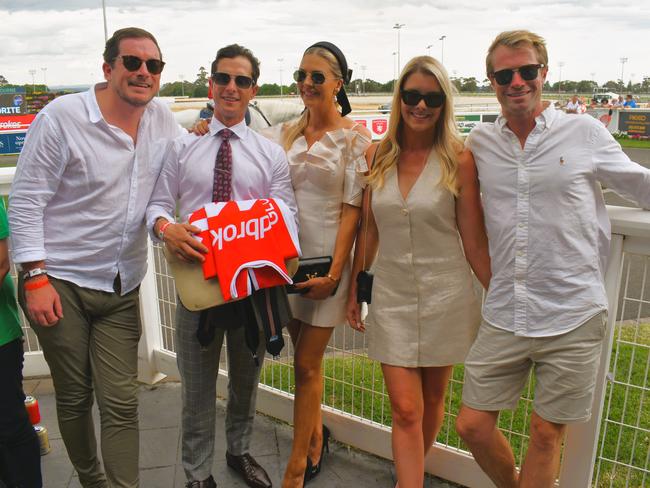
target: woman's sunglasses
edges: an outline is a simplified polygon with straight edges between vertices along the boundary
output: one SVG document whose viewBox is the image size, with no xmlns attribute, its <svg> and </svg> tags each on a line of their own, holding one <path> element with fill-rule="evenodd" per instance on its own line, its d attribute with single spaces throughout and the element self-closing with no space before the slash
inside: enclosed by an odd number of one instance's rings
<svg viewBox="0 0 650 488">
<path fill-rule="evenodd" d="M 164 67 L 165 63 L 161 60 L 156 59 L 152 59 L 144 60 L 136 56 L 130 55 L 120 55 L 120 57 L 124 66 L 128 71 L 133 72 L 139 70 L 143 62 L 144 62 L 150 74 L 157 75 L 161 73 Z"/>
<path fill-rule="evenodd" d="M 294 74 L 294 80 L 297 82 L 303 82 L 306 80 L 308 73 L 311 77 L 311 79 L 314 84 L 317 85 L 323 84 L 326 80 L 325 73 L 318 71 L 313 71 L 309 73 L 306 70 L 298 69 Z"/>
<path fill-rule="evenodd" d="M 234 78 L 236 86 L 241 89 L 247 89 L 251 87 L 254 83 L 252 78 L 244 75 L 238 75 L 234 76 L 227 73 L 221 72 L 217 72 L 212 74 L 212 78 L 214 82 L 218 85 L 222 86 L 226 86 L 229 84 L 230 80 Z"/>
<path fill-rule="evenodd" d="M 546 64 L 532 64 L 530 65 L 525 65 L 518 68 L 506 69 L 500 70 L 492 73 L 492 75 L 499 85 L 507 85 L 511 83 L 515 72 L 519 72 L 522 79 L 526 81 L 530 81 L 537 78 L 540 68 L 544 68 Z"/>
<path fill-rule="evenodd" d="M 440 92 L 429 92 L 424 94 L 414 90 L 401 90 L 400 93 L 402 102 L 409 106 L 417 106 L 421 100 L 424 100 L 427 107 L 432 108 L 436 108 L 440 107 L 444 104 L 446 97 L 444 93 Z"/>
</svg>

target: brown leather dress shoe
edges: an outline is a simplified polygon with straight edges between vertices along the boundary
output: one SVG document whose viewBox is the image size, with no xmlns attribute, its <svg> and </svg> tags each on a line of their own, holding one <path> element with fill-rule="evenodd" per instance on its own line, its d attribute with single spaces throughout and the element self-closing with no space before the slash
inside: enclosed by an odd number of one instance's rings
<svg viewBox="0 0 650 488">
<path fill-rule="evenodd" d="M 240 456 L 235 456 L 226 451 L 226 458 L 228 466 L 238 472 L 249 487 L 254 488 L 271 488 L 272 484 L 268 475 L 264 469 L 260 466 L 250 454 L 246 453 Z"/>
<path fill-rule="evenodd" d="M 210 477 L 202 481 L 189 481 L 186 483 L 185 488 L 217 488 L 217 485 L 212 476 L 210 476 Z"/>
</svg>

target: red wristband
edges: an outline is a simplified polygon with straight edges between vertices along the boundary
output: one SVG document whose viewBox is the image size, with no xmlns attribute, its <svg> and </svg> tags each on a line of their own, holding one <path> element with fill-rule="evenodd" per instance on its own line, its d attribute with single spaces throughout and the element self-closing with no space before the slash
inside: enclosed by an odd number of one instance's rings
<svg viewBox="0 0 650 488">
<path fill-rule="evenodd" d="M 164 233 L 167 227 L 173 223 L 170 221 L 166 221 L 160 228 L 158 234 L 159 239 L 162 241 L 164 237 Z"/>
<path fill-rule="evenodd" d="M 31 291 L 47 286 L 49 283 L 49 279 L 45 275 L 44 279 L 36 279 L 28 281 L 24 283 L 24 289 L 27 291 Z"/>
</svg>

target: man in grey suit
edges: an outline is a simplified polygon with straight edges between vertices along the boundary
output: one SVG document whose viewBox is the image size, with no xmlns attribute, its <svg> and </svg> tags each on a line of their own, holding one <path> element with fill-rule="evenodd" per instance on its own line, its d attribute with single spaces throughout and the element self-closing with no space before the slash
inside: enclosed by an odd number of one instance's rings
<svg viewBox="0 0 650 488">
<path fill-rule="evenodd" d="M 164 242 L 170 253 L 187 262 L 202 262 L 207 248 L 192 236 L 201 230 L 186 223 L 173 223 L 176 208 L 182 219 L 208 202 L 268 198 L 283 199 L 296 219 L 297 211 L 285 153 L 281 147 L 249 129 L 244 120 L 248 103 L 256 94 L 260 63 L 248 49 L 235 44 L 220 49 L 212 65 L 211 87 L 215 106 L 208 134 L 202 137 L 190 134 L 175 141 L 169 149 L 147 211 L 147 223 L 154 237 Z M 176 315 L 177 360 L 182 380 L 183 409 L 182 420 L 182 462 L 188 481 L 187 488 L 214 488 L 216 484 L 211 474 L 214 452 L 216 378 L 224 335 L 226 330 L 229 368 L 229 392 L 226 419 L 227 463 L 242 476 L 247 485 L 256 488 L 269 488 L 271 482 L 266 472 L 250 455 L 249 451 L 261 360 L 256 365 L 246 344 L 244 330 L 234 304 L 226 304 L 216 308 L 209 314 L 209 323 L 214 326 L 214 338 L 205 339 L 198 331 L 202 321 L 200 312 L 190 312 L 179 302 Z M 263 358 L 265 341 L 260 337 L 257 358 Z"/>
</svg>

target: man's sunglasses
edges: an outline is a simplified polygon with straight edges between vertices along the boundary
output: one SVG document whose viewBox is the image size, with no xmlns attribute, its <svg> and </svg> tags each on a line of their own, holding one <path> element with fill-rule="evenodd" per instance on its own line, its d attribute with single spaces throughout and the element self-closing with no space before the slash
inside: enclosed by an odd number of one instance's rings
<svg viewBox="0 0 650 488">
<path fill-rule="evenodd" d="M 522 79 L 526 81 L 530 81 L 536 79 L 540 69 L 545 67 L 545 64 L 532 64 L 530 65 L 525 65 L 518 68 L 506 69 L 500 70 L 492 73 L 492 75 L 499 85 L 507 85 L 511 83 L 515 72 L 519 72 Z"/>
<path fill-rule="evenodd" d="M 215 83 L 220 86 L 227 86 L 230 82 L 230 80 L 234 78 L 235 84 L 238 88 L 243 89 L 247 89 L 251 87 L 254 83 L 253 78 L 243 75 L 231 75 L 227 73 L 223 72 L 217 72 L 212 74 L 212 78 Z"/>
<path fill-rule="evenodd" d="M 309 73 L 306 70 L 298 69 L 294 74 L 294 80 L 297 82 L 304 82 L 309 74 L 311 77 L 312 82 L 316 85 L 322 84 L 326 81 L 326 77 L 324 73 L 319 71 L 313 71 Z"/>
<path fill-rule="evenodd" d="M 152 59 L 144 60 L 136 56 L 130 55 L 120 55 L 120 57 L 124 66 L 128 71 L 133 72 L 139 70 L 143 62 L 144 62 L 150 74 L 155 75 L 161 74 L 166 63 L 161 60 L 157 59 Z"/>
<path fill-rule="evenodd" d="M 446 97 L 444 93 L 440 92 L 429 92 L 424 94 L 414 90 L 401 90 L 400 93 L 402 102 L 409 106 L 417 106 L 421 100 L 424 100 L 427 107 L 432 108 L 436 108 L 440 107 L 444 104 Z"/>
</svg>

